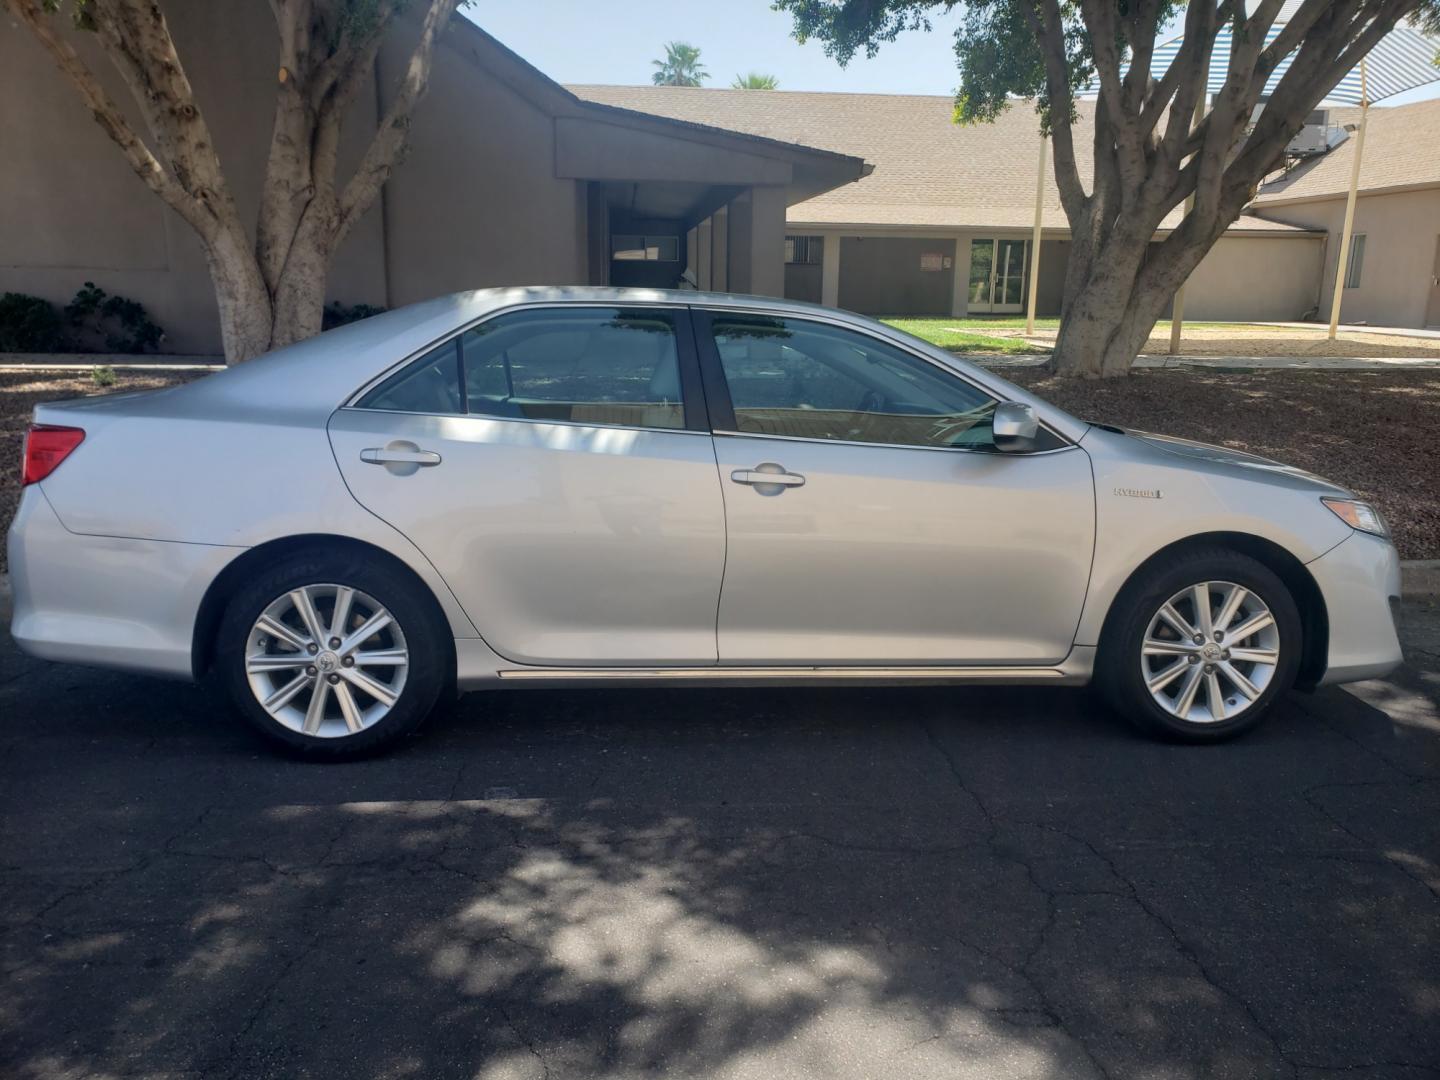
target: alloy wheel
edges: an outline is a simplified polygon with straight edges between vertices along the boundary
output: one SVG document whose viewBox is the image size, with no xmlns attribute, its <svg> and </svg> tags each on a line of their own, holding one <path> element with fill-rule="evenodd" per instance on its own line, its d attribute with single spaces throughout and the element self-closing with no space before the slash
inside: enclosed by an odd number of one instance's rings
<svg viewBox="0 0 1440 1080">
<path fill-rule="evenodd" d="M 245 669 L 251 690 L 262 708 L 279 723 L 296 732 L 322 738 L 340 738 L 367 730 L 386 716 L 401 696 L 411 662 L 404 634 L 394 616 L 373 597 L 352 587 L 330 583 L 308 585 L 293 589 L 273 600 L 255 621 L 246 640 Z"/>
<path fill-rule="evenodd" d="M 1142 642 L 1141 674 L 1155 702 L 1172 716 L 1191 723 L 1212 724 L 1232 720 L 1246 712 L 1262 695 L 1279 667 L 1281 644 L 1277 621 L 1268 606 L 1252 591 L 1233 582 L 1209 581 L 1190 586 L 1173 595 L 1151 619 Z"/>
</svg>

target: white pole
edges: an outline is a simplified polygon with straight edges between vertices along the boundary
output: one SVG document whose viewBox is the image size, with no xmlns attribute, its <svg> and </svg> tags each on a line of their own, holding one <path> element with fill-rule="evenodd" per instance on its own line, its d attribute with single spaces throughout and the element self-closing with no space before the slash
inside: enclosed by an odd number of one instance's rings
<svg viewBox="0 0 1440 1080">
<path fill-rule="evenodd" d="M 1042 134 L 1039 153 L 1035 205 L 1030 256 L 1028 300 L 1026 328 L 1025 332 L 1027 337 L 1033 335 L 1036 313 L 1042 226 L 1042 219 L 1044 184 L 1046 173 L 1047 149 L 1048 139 Z"/>
<path fill-rule="evenodd" d="M 1336 340 L 1343 293 L 1351 252 L 1353 221 L 1357 197 L 1369 104 L 1366 82 L 1366 64 L 1363 57 L 1360 64 L 1361 82 L 1361 117 L 1357 133 L 1350 182 L 1342 228 L 1342 235 L 1333 290 L 1328 339 L 1332 341 Z"/>
<path fill-rule="evenodd" d="M 1181 341 L 1185 294 L 1185 282 L 1176 291 L 1172 307 L 1172 322 L 1169 346 L 1170 355 L 1178 354 Z M 1199 126 L 1204 118 L 1207 94 L 1203 92 L 1198 96 L 1192 120 L 1191 130 Z M 1193 190 L 1184 203 L 1184 212 L 1187 216 L 1193 208 L 1195 198 Z"/>
</svg>

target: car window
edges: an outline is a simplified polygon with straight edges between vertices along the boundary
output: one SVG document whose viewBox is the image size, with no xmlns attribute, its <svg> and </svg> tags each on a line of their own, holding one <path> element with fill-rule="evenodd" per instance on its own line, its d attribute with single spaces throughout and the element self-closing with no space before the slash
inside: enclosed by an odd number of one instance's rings
<svg viewBox="0 0 1440 1080">
<path fill-rule="evenodd" d="M 469 412 L 499 417 L 679 429 L 685 426 L 680 383 L 675 315 L 664 310 L 609 308 L 558 308 L 523 311 L 488 321 L 462 335 L 467 405 Z"/>
<path fill-rule="evenodd" d="M 364 408 L 438 414 L 456 414 L 465 412 L 460 393 L 460 370 L 458 362 L 458 342 L 452 338 L 387 380 L 361 400 L 359 405 Z"/>
<path fill-rule="evenodd" d="M 876 338 L 832 325 L 799 319 L 715 313 L 711 321 L 713 337 L 732 400 L 737 430 L 744 433 L 911 446 L 994 449 L 991 422 L 996 400 L 957 377 L 916 356 Z"/>
<path fill-rule="evenodd" d="M 443 414 L 472 414 L 504 418 L 652 428 L 684 428 L 675 313 L 652 309 L 576 307 L 531 309 L 493 318 L 435 348 L 371 391 L 358 403 L 360 407 Z"/>
</svg>

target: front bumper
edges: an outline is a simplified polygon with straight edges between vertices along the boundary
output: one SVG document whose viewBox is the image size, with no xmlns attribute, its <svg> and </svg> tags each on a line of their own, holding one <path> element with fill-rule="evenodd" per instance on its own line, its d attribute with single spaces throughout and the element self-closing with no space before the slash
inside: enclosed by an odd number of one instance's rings
<svg viewBox="0 0 1440 1080">
<path fill-rule="evenodd" d="M 191 656 L 196 615 L 205 592 L 220 570 L 244 549 L 235 547 L 154 541 L 71 533 L 65 529 L 38 484 L 25 489 L 8 539 L 9 566 L 13 590 L 12 636 L 23 652 L 43 659 L 191 679 Z"/>
<path fill-rule="evenodd" d="M 1327 685 L 1381 677 L 1394 670 L 1403 661 L 1394 615 L 1400 594 L 1400 563 L 1395 547 L 1385 539 L 1357 532 L 1307 565 L 1324 598 L 1329 626 L 1327 667 L 1318 684 Z"/>
</svg>

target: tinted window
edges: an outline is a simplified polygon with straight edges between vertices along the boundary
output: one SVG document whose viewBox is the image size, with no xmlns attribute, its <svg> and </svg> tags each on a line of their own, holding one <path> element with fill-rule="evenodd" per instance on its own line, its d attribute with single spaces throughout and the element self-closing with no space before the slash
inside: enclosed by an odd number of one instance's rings
<svg viewBox="0 0 1440 1080">
<path fill-rule="evenodd" d="M 684 428 L 674 313 L 650 309 L 574 308 L 525 311 L 491 320 L 466 333 L 462 338 L 469 412 L 494 416 L 598 424 L 668 428 Z"/>
<path fill-rule="evenodd" d="M 718 313 L 713 316 L 714 339 L 732 399 L 739 432 L 855 442 L 940 447 L 993 448 L 991 418 L 997 401 L 978 389 L 922 359 L 878 339 L 822 323 L 757 316 L 732 316 Z"/>
<path fill-rule="evenodd" d="M 577 307 L 527 310 L 489 320 L 434 350 L 374 390 L 359 403 L 364 407 L 422 412 L 466 413 L 503 418 L 678 429 L 685 427 L 680 385 L 675 314 L 663 310 Z"/>
<path fill-rule="evenodd" d="M 388 379 L 358 403 L 365 408 L 441 414 L 456 414 L 465 412 L 459 389 L 458 343 L 452 339 Z"/>
</svg>

